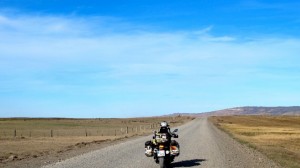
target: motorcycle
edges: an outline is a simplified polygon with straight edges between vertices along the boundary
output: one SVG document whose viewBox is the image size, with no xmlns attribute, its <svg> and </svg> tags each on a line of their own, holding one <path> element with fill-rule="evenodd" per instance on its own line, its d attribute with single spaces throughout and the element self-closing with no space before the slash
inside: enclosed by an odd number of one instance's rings
<svg viewBox="0 0 300 168">
<path fill-rule="evenodd" d="M 176 129 L 171 133 L 171 137 L 167 134 L 168 133 L 157 133 L 155 130 L 154 135 L 152 142 L 152 145 L 151 145 L 153 149 L 151 149 L 150 150 L 150 146 L 147 147 L 145 152 L 146 156 L 151 157 L 152 155 L 156 163 L 160 165 L 160 168 L 166 168 L 170 166 L 171 162 L 173 162 L 175 157 L 179 156 L 179 145 L 176 141 L 172 140 L 171 139 L 172 136 L 174 138 L 178 138 L 178 135 L 175 133 L 178 132 L 178 129 Z M 147 152 L 148 150 L 148 154 Z"/>
</svg>

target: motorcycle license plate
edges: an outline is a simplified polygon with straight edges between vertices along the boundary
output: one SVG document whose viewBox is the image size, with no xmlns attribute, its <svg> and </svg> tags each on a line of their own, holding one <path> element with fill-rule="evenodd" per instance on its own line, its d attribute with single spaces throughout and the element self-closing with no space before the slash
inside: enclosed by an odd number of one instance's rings
<svg viewBox="0 0 300 168">
<path fill-rule="evenodd" d="M 157 156 L 160 157 L 165 156 L 165 151 L 164 150 L 160 150 L 159 152 L 158 150 Z"/>
</svg>

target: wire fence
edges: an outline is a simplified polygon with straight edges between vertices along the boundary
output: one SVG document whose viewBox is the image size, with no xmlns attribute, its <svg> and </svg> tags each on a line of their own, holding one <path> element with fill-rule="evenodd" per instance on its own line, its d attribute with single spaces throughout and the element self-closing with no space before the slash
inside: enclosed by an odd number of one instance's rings
<svg viewBox="0 0 300 168">
<path fill-rule="evenodd" d="M 158 125 L 156 124 L 151 124 L 149 125 L 129 126 L 117 128 L 84 128 L 62 129 L 33 129 L 29 130 L 19 129 L 13 129 L 1 130 L 0 133 L 0 138 L 9 138 L 13 137 L 14 138 L 21 137 L 25 138 L 32 137 L 60 137 L 81 136 L 87 136 L 85 137 L 92 136 L 121 136 L 130 134 L 134 134 L 147 133 L 154 129 L 158 127 Z"/>
<path fill-rule="evenodd" d="M 15 138 L 46 137 L 67 137 L 78 136 L 82 137 L 99 136 L 123 136 L 135 134 L 149 133 L 154 130 L 160 127 L 159 126 L 160 121 L 166 121 L 172 126 L 180 125 L 185 122 L 192 119 L 189 117 L 175 116 L 177 117 L 153 118 L 142 118 L 120 119 L 58 119 L 50 119 L 33 119 L 29 118 L 19 119 L 0 119 L 0 139 L 11 138 Z"/>
</svg>

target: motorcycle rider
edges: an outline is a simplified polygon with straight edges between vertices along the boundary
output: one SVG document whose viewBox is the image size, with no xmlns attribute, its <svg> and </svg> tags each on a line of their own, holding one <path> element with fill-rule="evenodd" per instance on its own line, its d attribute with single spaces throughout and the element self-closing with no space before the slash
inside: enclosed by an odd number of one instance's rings
<svg viewBox="0 0 300 168">
<path fill-rule="evenodd" d="M 160 127 L 159 132 L 156 132 L 155 130 L 154 135 L 152 141 L 146 141 L 145 144 L 145 155 L 149 157 L 153 156 L 153 150 L 156 143 L 155 140 L 156 135 L 163 133 L 165 133 L 169 142 L 171 145 L 171 152 L 174 156 L 178 156 L 179 154 L 179 149 L 180 147 L 177 141 L 173 140 L 171 140 L 171 137 L 178 138 L 178 135 L 170 131 L 170 129 L 169 124 L 165 121 L 164 121 L 160 123 Z"/>
<path fill-rule="evenodd" d="M 157 133 L 166 133 L 168 137 L 169 140 L 171 140 L 171 136 L 172 137 L 177 135 L 178 138 L 178 135 L 176 134 L 171 132 L 170 129 L 170 128 L 167 122 L 165 121 L 164 121 L 160 123 L 160 127 L 161 125 L 159 132 Z"/>
</svg>

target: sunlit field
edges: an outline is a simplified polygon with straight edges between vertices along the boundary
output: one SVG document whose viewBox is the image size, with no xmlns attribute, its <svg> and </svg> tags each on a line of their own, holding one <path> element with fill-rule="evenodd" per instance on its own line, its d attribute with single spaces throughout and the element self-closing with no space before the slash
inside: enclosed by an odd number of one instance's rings
<svg viewBox="0 0 300 168">
<path fill-rule="evenodd" d="M 210 120 L 216 125 L 227 132 L 235 138 L 239 140 L 240 142 L 245 143 L 267 155 L 270 158 L 284 167 L 295 168 L 300 168 L 300 116 L 225 116 L 219 117 L 210 117 Z"/>
<path fill-rule="evenodd" d="M 65 151 L 83 147 L 91 143 L 99 144 L 105 142 L 140 135 L 148 134 L 159 127 L 160 121 L 168 121 L 172 127 L 174 127 L 186 123 L 194 118 L 177 116 L 178 117 L 152 118 L 142 118 L 120 119 L 26 119 L 0 119 L 0 161 L 5 162 L 13 160 L 19 160 L 30 157 L 37 157 L 42 155 L 46 155 L 50 153 L 60 153 Z"/>
</svg>

